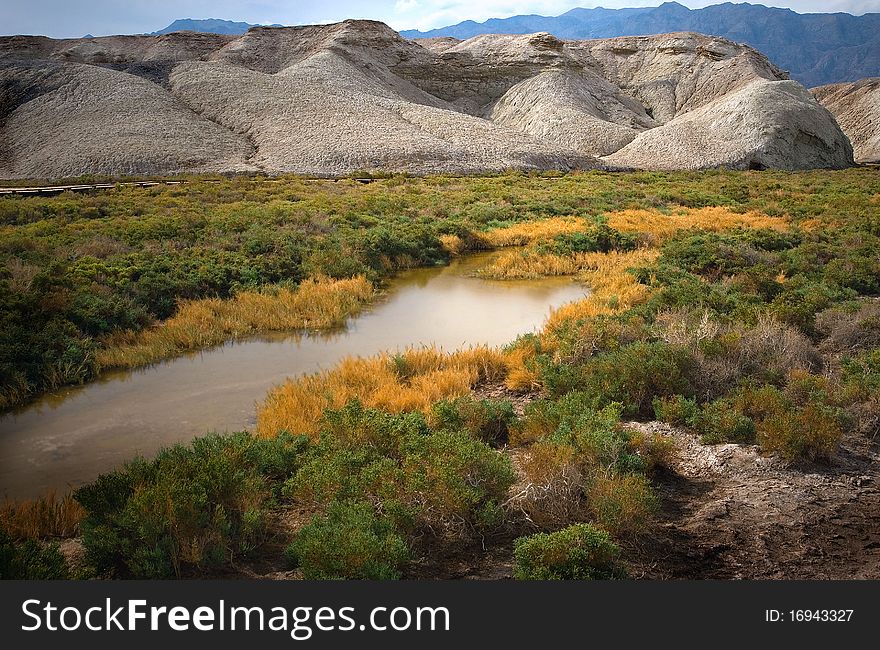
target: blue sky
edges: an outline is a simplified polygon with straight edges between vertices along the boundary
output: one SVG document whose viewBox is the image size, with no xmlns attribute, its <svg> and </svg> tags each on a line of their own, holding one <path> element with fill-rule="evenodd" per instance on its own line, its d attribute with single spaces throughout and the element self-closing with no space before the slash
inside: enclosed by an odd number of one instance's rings
<svg viewBox="0 0 880 650">
<path fill-rule="evenodd" d="M 480 21 L 489 18 L 531 13 L 557 15 L 575 7 L 602 6 L 608 8 L 659 5 L 663 0 L 338 0 L 126 0 L 0 0 L 0 34 L 42 34 L 54 37 L 77 37 L 89 33 L 96 35 L 151 32 L 161 28 L 178 18 L 218 18 L 255 23 L 305 24 L 336 21 L 348 18 L 369 18 L 384 21 L 396 29 L 416 28 L 429 29 L 470 19 Z M 762 4 L 790 8 L 800 12 L 841 11 L 857 14 L 880 11 L 880 0 L 771 0 Z M 678 0 L 693 9 L 715 3 L 719 0 Z"/>
</svg>

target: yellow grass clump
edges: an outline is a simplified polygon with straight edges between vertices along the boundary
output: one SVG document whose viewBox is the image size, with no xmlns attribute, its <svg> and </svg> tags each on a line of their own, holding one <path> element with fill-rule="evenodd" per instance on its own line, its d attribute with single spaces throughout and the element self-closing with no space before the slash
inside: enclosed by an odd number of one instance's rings
<svg viewBox="0 0 880 650">
<path fill-rule="evenodd" d="M 15 539 L 40 539 L 52 537 L 62 538 L 75 536 L 78 532 L 79 524 L 85 515 L 84 509 L 69 494 L 59 499 L 53 491 L 46 495 L 36 499 L 21 501 L 7 501 L 0 505 L 0 528 Z"/>
<path fill-rule="evenodd" d="M 479 235 L 491 247 L 521 246 L 537 241 L 552 238 L 562 234 L 571 234 L 589 229 L 594 223 L 586 219 L 570 217 L 554 217 L 537 221 L 517 223 L 507 227 L 493 229 Z"/>
<path fill-rule="evenodd" d="M 191 350 L 218 344 L 230 339 L 263 331 L 285 331 L 301 329 L 325 329 L 342 325 L 348 317 L 358 312 L 374 295 L 374 288 L 371 282 L 362 276 L 339 280 L 320 278 L 305 280 L 296 289 L 272 288 L 258 292 L 243 292 L 230 299 L 205 299 L 182 301 L 175 315 L 158 326 L 139 332 L 117 333 L 104 340 L 104 348 L 98 352 L 97 359 L 101 368 L 141 366 Z"/>
<path fill-rule="evenodd" d="M 580 270 L 579 279 L 590 286 L 592 292 L 583 300 L 562 306 L 552 312 L 548 318 L 542 333 L 542 343 L 548 344 L 552 335 L 564 322 L 620 313 L 642 302 L 648 295 L 649 289 L 638 282 L 628 269 L 650 265 L 660 255 L 657 249 L 644 248 L 629 252 L 591 253 L 579 255 Z"/>
<path fill-rule="evenodd" d="M 760 212 L 736 213 L 725 207 L 714 207 L 694 208 L 681 208 L 671 215 L 654 210 L 634 209 L 611 212 L 604 215 L 610 227 L 619 231 L 646 235 L 646 242 L 655 245 L 661 243 L 682 229 L 699 229 L 718 231 L 739 228 L 767 228 L 777 230 L 788 230 L 789 224 L 787 220 L 768 216 Z M 440 240 L 445 249 L 456 255 L 467 251 L 527 245 L 538 241 L 551 239 L 559 235 L 583 232 L 596 225 L 595 220 L 579 217 L 554 217 L 538 221 L 524 222 L 475 234 L 467 240 L 453 234 L 441 235 Z M 546 275 L 564 275 L 574 272 L 558 269 L 554 271 L 554 260 L 544 260 L 551 270 Z"/>
<path fill-rule="evenodd" d="M 347 358 L 333 369 L 288 381 L 272 390 L 258 409 L 256 433 L 262 437 L 272 437 L 284 430 L 297 434 L 316 435 L 324 409 L 337 409 L 354 399 L 360 400 L 366 407 L 382 409 L 388 412 L 421 411 L 427 413 L 434 401 L 466 395 L 478 382 L 499 379 L 505 374 L 505 360 L 501 352 L 482 346 L 448 354 L 434 347 L 410 349 L 396 355 L 384 354 L 368 358 Z"/>
<path fill-rule="evenodd" d="M 484 232 L 472 233 L 467 239 L 455 234 L 444 234 L 439 237 L 441 244 L 449 253 L 456 255 L 469 251 L 491 249 L 514 246 L 523 246 L 541 240 L 549 239 L 561 234 L 568 234 L 585 231 L 595 224 L 591 221 L 586 219 L 573 217 L 555 217 L 542 220 L 518 223 L 509 226 L 492 229 Z"/>
<path fill-rule="evenodd" d="M 653 244 L 660 244 L 681 229 L 700 229 L 714 231 L 730 230 L 738 227 L 764 229 L 787 230 L 789 225 L 785 219 L 771 217 L 756 211 L 739 214 L 725 207 L 704 207 L 693 209 L 683 209 L 674 214 L 664 214 L 657 211 L 639 209 L 611 212 L 606 215 L 608 226 L 622 232 L 641 233 L 649 235 Z"/>
<path fill-rule="evenodd" d="M 466 242 L 459 235 L 453 234 L 440 234 L 439 239 L 442 247 L 449 253 L 453 255 L 458 255 L 467 250 Z"/>
</svg>

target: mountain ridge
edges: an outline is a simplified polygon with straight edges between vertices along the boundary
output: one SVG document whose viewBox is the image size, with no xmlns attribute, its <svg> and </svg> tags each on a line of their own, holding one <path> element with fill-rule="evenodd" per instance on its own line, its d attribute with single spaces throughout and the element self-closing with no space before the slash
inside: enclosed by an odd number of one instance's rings
<svg viewBox="0 0 880 650">
<path fill-rule="evenodd" d="M 148 35 L 157 36 L 182 31 L 188 31 L 226 35 L 240 35 L 246 33 L 250 28 L 264 25 L 232 21 L 214 18 L 206 19 L 197 19 L 187 18 L 185 19 L 177 19 L 163 29 L 149 33 Z M 269 25 L 275 27 L 282 27 L 279 24 Z"/>
<path fill-rule="evenodd" d="M 830 13 L 800 14 L 789 9 L 746 3 L 724 3 L 697 9 L 690 9 L 676 2 L 666 2 L 659 6 L 616 9 L 594 8 L 574 8 L 558 16 L 525 15 L 490 19 L 481 23 L 471 21 L 427 31 L 403 30 L 400 35 L 412 39 L 442 37 L 465 39 L 487 33 L 520 34 L 545 31 L 559 38 L 577 40 L 656 34 L 682 31 L 695 32 L 722 37 L 754 47 L 766 55 L 778 66 L 790 72 L 792 78 L 809 87 L 880 76 L 880 13 L 868 13 L 858 16 L 842 12 Z"/>
</svg>

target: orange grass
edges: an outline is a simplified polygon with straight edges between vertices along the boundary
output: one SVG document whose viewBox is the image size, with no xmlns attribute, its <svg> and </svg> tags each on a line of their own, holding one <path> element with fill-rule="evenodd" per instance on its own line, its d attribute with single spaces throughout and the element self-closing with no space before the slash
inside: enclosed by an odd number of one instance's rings
<svg viewBox="0 0 880 650">
<path fill-rule="evenodd" d="M 383 354 L 368 358 L 346 358 L 333 369 L 291 380 L 273 389 L 258 408 L 256 433 L 262 437 L 272 437 L 285 430 L 295 434 L 316 435 L 324 409 L 337 409 L 356 398 L 366 406 L 391 412 L 416 411 L 428 413 L 434 401 L 466 395 L 478 382 L 501 379 L 505 374 L 505 361 L 501 352 L 487 347 L 479 347 L 448 353 L 432 347 L 405 350 L 399 355 Z"/>
<path fill-rule="evenodd" d="M 523 246 L 541 240 L 549 239 L 561 234 L 569 234 L 586 230 L 593 226 L 594 222 L 587 219 L 572 217 L 555 217 L 537 221 L 518 223 L 505 227 L 492 229 L 484 232 L 473 233 L 466 240 L 455 234 L 445 234 L 440 236 L 441 245 L 454 256 L 469 251 L 490 249 L 514 246 Z"/>
<path fill-rule="evenodd" d="M 787 220 L 772 217 L 756 211 L 739 214 L 725 207 L 704 207 L 693 209 L 684 208 L 669 215 L 649 210 L 626 210 L 608 213 L 606 217 L 609 226 L 619 231 L 634 233 L 643 233 L 650 236 L 650 243 L 658 244 L 668 239 L 678 231 L 684 229 L 700 229 L 714 231 L 731 230 L 739 227 L 762 229 L 787 230 L 789 226 Z"/>
<path fill-rule="evenodd" d="M 358 312 L 375 294 L 373 284 L 362 275 L 348 279 L 336 280 L 325 278 L 310 279 L 303 282 L 295 289 L 271 288 L 258 292 L 243 292 L 230 299 L 204 299 L 183 301 L 174 316 L 158 326 L 139 332 L 125 332 L 112 335 L 104 340 L 105 347 L 96 354 L 100 368 L 129 367 L 141 366 L 191 350 L 219 344 L 227 340 L 264 331 L 286 331 L 302 329 L 325 329 L 342 325 L 348 317 Z"/>
<path fill-rule="evenodd" d="M 580 272 L 578 278 L 590 286 L 591 291 L 585 299 L 564 305 L 551 312 L 539 336 L 540 344 L 544 350 L 553 351 L 557 348 L 557 334 L 562 327 L 574 321 L 587 321 L 598 316 L 616 314 L 628 309 L 648 298 L 649 288 L 637 282 L 628 269 L 649 264 L 657 258 L 660 252 L 655 249 L 642 248 L 631 252 L 592 253 L 577 255 Z M 509 350 L 506 357 L 508 371 L 505 383 L 508 389 L 516 391 L 530 391 L 540 387 L 540 373 L 531 360 L 537 355 L 533 345 L 520 345 Z"/>
<path fill-rule="evenodd" d="M 788 230 L 788 220 L 768 216 L 759 212 L 736 213 L 725 207 L 708 207 L 691 209 L 682 207 L 670 215 L 654 210 L 636 209 L 611 212 L 603 215 L 610 227 L 623 232 L 644 234 L 646 243 L 658 245 L 682 229 L 699 229 L 718 231 L 739 228 L 766 228 L 778 230 Z M 446 250 L 453 254 L 459 254 L 467 251 L 526 245 L 565 234 L 571 234 L 588 230 L 596 225 L 596 220 L 580 217 L 554 217 L 538 221 L 525 222 L 474 234 L 468 241 L 455 234 L 440 235 L 441 242 Z"/>
<path fill-rule="evenodd" d="M 59 499 L 53 491 L 45 496 L 36 499 L 21 501 L 7 501 L 0 505 L 0 528 L 16 539 L 39 539 L 51 537 L 71 537 L 78 534 L 79 523 L 85 515 L 84 509 L 69 494 Z"/>
</svg>

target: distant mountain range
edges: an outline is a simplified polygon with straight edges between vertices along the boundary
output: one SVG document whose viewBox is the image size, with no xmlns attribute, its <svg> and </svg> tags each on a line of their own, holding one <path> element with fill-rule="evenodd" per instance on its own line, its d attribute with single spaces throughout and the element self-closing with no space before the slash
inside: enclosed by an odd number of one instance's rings
<svg viewBox="0 0 880 650">
<path fill-rule="evenodd" d="M 876 76 L 880 76 L 880 14 L 872 13 L 856 16 L 844 13 L 824 14 L 799 14 L 790 10 L 745 3 L 739 4 L 728 3 L 692 10 L 676 2 L 667 2 L 657 7 L 616 9 L 593 9 L 577 8 L 556 17 L 523 15 L 502 19 L 491 19 L 481 23 L 469 21 L 425 32 L 407 30 L 400 33 L 408 39 L 445 36 L 466 39 L 483 34 L 517 34 L 548 32 L 562 39 L 588 39 L 687 31 L 719 36 L 750 45 L 768 56 L 772 62 L 789 72 L 792 78 L 809 87 Z"/>
<path fill-rule="evenodd" d="M 251 27 L 258 26 L 244 22 L 237 22 L 219 19 L 178 19 L 163 29 L 151 33 L 151 35 L 162 35 L 175 32 L 185 31 L 189 31 L 229 35 L 241 35 L 248 31 Z M 277 27 L 282 25 L 275 24 L 271 26 Z"/>
</svg>

